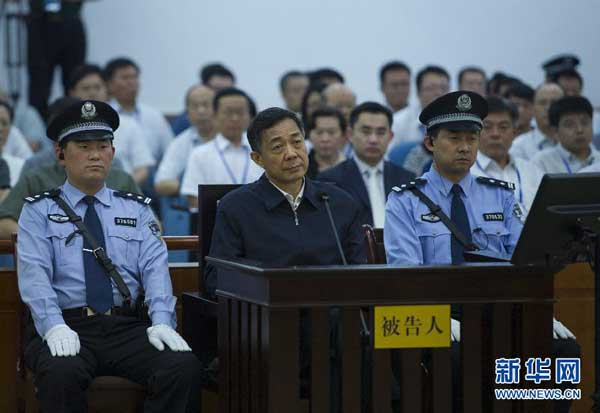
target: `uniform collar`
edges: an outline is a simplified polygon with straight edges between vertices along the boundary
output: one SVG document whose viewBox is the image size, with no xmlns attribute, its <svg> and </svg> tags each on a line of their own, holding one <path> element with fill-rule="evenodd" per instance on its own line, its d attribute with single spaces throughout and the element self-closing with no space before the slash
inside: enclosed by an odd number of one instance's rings
<svg viewBox="0 0 600 413">
<path fill-rule="evenodd" d="M 360 172 L 363 176 L 367 173 L 369 173 L 369 175 L 374 168 L 378 173 L 383 174 L 384 166 L 384 162 L 383 158 L 380 160 L 378 164 L 374 167 L 371 166 L 367 164 L 361 160 L 356 156 L 352 156 L 354 157 L 352 158 L 357 165 Z"/>
<path fill-rule="evenodd" d="M 221 152 L 229 148 L 235 148 L 231 141 L 226 138 L 220 133 L 216 135 L 214 140 L 217 147 Z M 250 146 L 245 132 L 242 136 L 240 148 L 243 148 L 250 151 Z"/>
<path fill-rule="evenodd" d="M 77 188 L 70 183 L 67 179 L 61 188 L 62 192 L 70 203 L 71 205 L 76 206 L 86 195 Z M 94 195 L 97 200 L 101 203 L 106 206 L 111 206 L 111 197 L 110 192 L 104 183 L 104 186 Z"/>
<path fill-rule="evenodd" d="M 272 184 L 264 173 L 263 174 L 258 181 L 258 183 L 264 204 L 268 211 L 273 209 L 283 202 L 288 202 L 281 190 Z M 307 200 L 316 208 L 320 206 L 319 196 L 313 182 L 305 176 L 304 181 L 303 193 L 302 201 Z"/>
<path fill-rule="evenodd" d="M 432 164 L 432 166 L 427 174 L 427 180 L 431 182 L 440 192 L 443 196 L 447 197 L 452 194 L 451 190 L 454 185 L 454 183 L 447 179 L 441 176 L 435 167 L 435 164 Z M 467 172 L 467 175 L 457 184 L 461 186 L 464 195 L 468 197 L 473 178 L 471 174 Z"/>
</svg>

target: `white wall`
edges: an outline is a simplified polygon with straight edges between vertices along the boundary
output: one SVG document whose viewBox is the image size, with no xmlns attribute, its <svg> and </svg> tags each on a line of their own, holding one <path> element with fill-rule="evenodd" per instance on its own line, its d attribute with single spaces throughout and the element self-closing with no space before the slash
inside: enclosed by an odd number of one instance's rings
<svg viewBox="0 0 600 413">
<path fill-rule="evenodd" d="M 293 0 L 214 0 L 101 0 L 87 3 L 83 9 L 89 37 L 89 60 L 101 64 L 118 55 L 129 55 L 142 66 L 142 100 L 168 112 L 180 111 L 185 89 L 196 81 L 199 67 L 208 62 L 221 61 L 235 70 L 239 85 L 255 97 L 261 108 L 281 103 L 277 80 L 284 71 L 292 68 L 307 69 L 328 65 L 338 68 L 361 99 L 381 99 L 378 89 L 378 69 L 386 60 L 399 59 L 406 61 L 415 71 L 429 63 L 442 64 L 455 76 L 461 66 L 477 63 L 490 73 L 499 69 L 514 74 L 535 86 L 544 78 L 539 64 L 551 55 L 567 52 L 578 54 L 582 60 L 580 70 L 585 80 L 584 92 L 596 105 L 600 105 L 600 3 L 596 0 L 502 0 L 498 1 L 476 0 Z"/>
</svg>

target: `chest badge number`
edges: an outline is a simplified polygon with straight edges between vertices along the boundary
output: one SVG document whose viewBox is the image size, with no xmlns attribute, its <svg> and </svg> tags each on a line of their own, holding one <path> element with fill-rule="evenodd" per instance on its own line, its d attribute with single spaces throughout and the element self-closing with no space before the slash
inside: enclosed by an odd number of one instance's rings
<svg viewBox="0 0 600 413">
<path fill-rule="evenodd" d="M 58 214 L 48 214 L 48 219 L 54 222 L 59 223 L 64 223 L 69 222 L 69 217 L 64 215 Z"/>
<path fill-rule="evenodd" d="M 484 221 L 504 221 L 504 214 L 500 212 L 496 212 L 498 213 L 484 213 L 483 215 Z"/>
<path fill-rule="evenodd" d="M 123 226 L 136 227 L 137 223 L 137 219 L 136 218 L 116 217 L 114 219 L 115 221 L 115 225 Z"/>
<path fill-rule="evenodd" d="M 435 223 L 440 221 L 440 218 L 436 215 L 432 213 L 428 214 L 425 214 L 421 215 L 421 217 L 422 221 L 430 223 Z"/>
</svg>

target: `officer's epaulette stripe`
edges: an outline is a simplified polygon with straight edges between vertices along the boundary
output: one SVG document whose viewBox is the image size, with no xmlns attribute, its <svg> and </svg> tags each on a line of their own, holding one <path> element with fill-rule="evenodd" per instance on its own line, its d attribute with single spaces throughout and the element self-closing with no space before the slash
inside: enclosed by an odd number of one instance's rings
<svg viewBox="0 0 600 413">
<path fill-rule="evenodd" d="M 426 183 L 426 179 L 420 178 L 418 178 L 406 184 L 403 184 L 399 186 L 393 186 L 392 190 L 399 193 L 403 192 L 405 190 L 415 188 L 420 185 L 422 185 Z"/>
<path fill-rule="evenodd" d="M 60 188 L 55 188 L 53 189 L 29 196 L 24 198 L 24 202 L 25 201 L 29 203 L 33 203 L 38 201 L 42 199 L 49 198 L 59 195 L 61 191 Z"/>
<path fill-rule="evenodd" d="M 133 200 L 145 205 L 149 205 L 152 203 L 152 199 L 143 195 L 135 193 L 123 191 L 115 191 L 114 194 L 115 196 L 119 197 Z"/>
<path fill-rule="evenodd" d="M 493 186 L 497 186 L 508 190 L 515 190 L 516 188 L 515 183 L 500 180 L 482 176 L 478 176 L 480 177 L 477 177 L 477 181 L 481 183 Z"/>
</svg>

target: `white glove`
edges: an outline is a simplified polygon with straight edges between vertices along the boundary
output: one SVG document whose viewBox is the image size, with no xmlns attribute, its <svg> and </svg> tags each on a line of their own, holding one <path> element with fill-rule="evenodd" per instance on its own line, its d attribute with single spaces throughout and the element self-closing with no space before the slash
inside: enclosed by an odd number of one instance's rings
<svg viewBox="0 0 600 413">
<path fill-rule="evenodd" d="M 460 342 L 460 322 L 456 320 L 451 318 L 451 341 L 456 342 Z"/>
<path fill-rule="evenodd" d="M 154 347 L 160 351 L 164 351 L 164 344 L 167 344 L 172 351 L 191 351 L 191 349 L 186 342 L 176 331 L 166 324 L 159 324 L 148 328 L 147 333 L 149 341 Z"/>
<path fill-rule="evenodd" d="M 44 338 L 50 350 L 52 356 L 57 356 L 61 357 L 65 356 L 76 356 L 80 351 L 80 341 L 77 333 L 71 329 L 65 324 L 58 324 L 46 332 Z"/>
<path fill-rule="evenodd" d="M 556 339 L 560 338 L 561 339 L 576 339 L 575 335 L 565 326 L 559 321 L 555 318 L 553 318 L 553 338 Z"/>
</svg>

